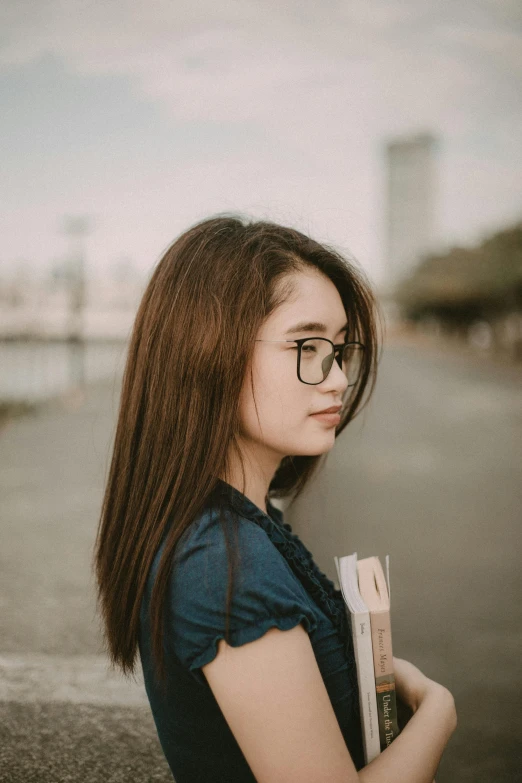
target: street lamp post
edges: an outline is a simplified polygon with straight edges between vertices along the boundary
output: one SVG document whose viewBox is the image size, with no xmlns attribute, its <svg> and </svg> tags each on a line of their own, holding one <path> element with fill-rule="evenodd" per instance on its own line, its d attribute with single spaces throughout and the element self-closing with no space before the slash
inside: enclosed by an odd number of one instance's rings
<svg viewBox="0 0 522 783">
<path fill-rule="evenodd" d="M 67 216 L 64 222 L 64 232 L 69 239 L 70 249 L 70 258 L 68 267 L 69 293 L 69 307 L 67 333 L 67 340 L 69 347 L 69 377 L 72 388 L 81 389 L 85 386 L 85 336 L 84 321 L 86 284 L 85 273 L 85 256 L 84 241 L 90 230 L 89 219 L 85 216 Z"/>
</svg>

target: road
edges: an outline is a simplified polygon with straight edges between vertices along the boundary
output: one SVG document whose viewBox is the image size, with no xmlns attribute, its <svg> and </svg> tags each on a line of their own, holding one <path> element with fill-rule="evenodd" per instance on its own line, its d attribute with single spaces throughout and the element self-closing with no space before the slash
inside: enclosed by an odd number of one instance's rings
<svg viewBox="0 0 522 783">
<path fill-rule="evenodd" d="M 368 408 L 347 427 L 337 441 L 322 472 L 285 514 L 311 549 L 319 565 L 337 583 L 333 556 L 357 552 L 359 558 L 378 555 L 383 563 L 386 553 L 390 556 L 391 611 L 394 654 L 412 661 L 428 676 L 446 685 L 455 696 L 459 724 L 445 751 L 436 783 L 507 782 L 522 780 L 522 745 L 516 719 L 521 696 L 520 653 L 522 646 L 522 570 L 520 566 L 522 535 L 522 373 L 520 368 L 486 364 L 461 349 L 445 353 L 429 347 L 422 353 L 414 344 L 386 348 L 380 365 L 376 389 Z"/>
<path fill-rule="evenodd" d="M 101 384 L 89 387 L 84 400 L 72 397 L 46 404 L 35 414 L 12 421 L 0 431 L 0 592 L 2 608 L 0 620 L 0 783 L 120 783 L 134 781 L 166 783 L 173 780 L 158 741 L 141 677 L 132 683 L 107 668 L 95 606 L 91 557 L 118 403 L 117 384 Z"/>
<path fill-rule="evenodd" d="M 507 783 L 520 779 L 520 744 L 515 733 L 519 691 L 518 653 L 521 648 L 520 553 L 522 427 L 521 368 L 486 365 L 462 352 L 443 353 L 406 344 L 389 344 L 383 354 L 376 391 L 365 413 L 350 425 L 336 443 L 323 473 L 286 514 L 312 551 L 321 567 L 334 578 L 333 554 L 390 555 L 394 654 L 412 660 L 429 676 L 446 684 L 455 695 L 460 722 L 441 763 L 436 783 L 476 781 Z M 87 389 L 85 400 L 70 398 L 45 405 L 37 413 L 11 421 L 0 430 L 0 764 L 0 781 L 58 783 L 66 782 L 172 781 L 160 748 L 140 676 L 132 683 L 107 670 L 98 620 L 95 614 L 91 556 L 118 402 L 117 385 L 98 384 Z"/>
</svg>

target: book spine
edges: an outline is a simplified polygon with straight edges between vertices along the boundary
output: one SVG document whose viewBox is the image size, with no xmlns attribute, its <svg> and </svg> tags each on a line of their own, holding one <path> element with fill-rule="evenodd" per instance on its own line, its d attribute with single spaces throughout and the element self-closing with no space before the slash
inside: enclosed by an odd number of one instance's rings
<svg viewBox="0 0 522 783">
<path fill-rule="evenodd" d="M 363 736 L 365 759 L 366 765 L 380 754 L 380 739 L 375 682 L 375 677 L 370 620 L 369 612 L 352 612 L 350 617 L 356 662 L 359 691 L 359 699 Z"/>
<path fill-rule="evenodd" d="M 389 610 L 374 612 L 370 612 L 370 617 L 375 677 L 375 685 L 381 752 L 399 735 L 393 664 L 390 614 Z"/>
</svg>

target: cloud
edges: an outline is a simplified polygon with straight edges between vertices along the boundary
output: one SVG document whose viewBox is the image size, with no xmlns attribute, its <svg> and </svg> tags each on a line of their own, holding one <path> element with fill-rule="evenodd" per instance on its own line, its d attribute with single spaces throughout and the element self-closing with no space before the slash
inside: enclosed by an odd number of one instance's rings
<svg viewBox="0 0 522 783">
<path fill-rule="evenodd" d="M 428 120 L 448 111 L 447 97 L 462 87 L 466 90 L 502 73 L 506 81 L 520 86 L 520 37 L 508 24 L 510 16 L 518 16 L 511 3 L 455 2 L 442 8 L 430 2 L 368 1 L 364 3 L 266 2 L 184 3 L 113 0 L 109 3 L 43 0 L 38 3 L 8 3 L 3 22 L 4 42 L 0 50 L 0 63 L 22 63 L 51 51 L 81 73 L 125 74 L 133 79 L 137 91 L 154 100 L 163 101 L 180 120 L 247 121 L 256 120 L 284 127 L 294 115 L 302 123 L 317 105 L 316 114 L 334 109 L 336 102 L 344 109 L 375 103 L 372 119 L 385 127 L 394 110 L 401 111 L 407 103 Z M 478 57 L 487 57 L 487 69 L 475 70 Z"/>
<path fill-rule="evenodd" d="M 201 186 L 204 206 L 226 203 L 263 208 L 278 202 L 283 213 L 311 222 L 345 240 L 350 222 L 362 225 L 357 244 L 368 257 L 376 255 L 376 244 L 383 141 L 387 136 L 430 128 L 444 137 L 442 183 L 447 188 L 443 213 L 445 229 L 468 231 L 487 221 L 486 206 L 499 199 L 512 199 L 505 209 L 522 208 L 506 172 L 522 175 L 521 145 L 522 112 L 521 7 L 518 0 L 457 0 L 442 4 L 427 0 L 367 0 L 360 2 L 301 0 L 226 0 L 222 2 L 174 3 L 170 0 L 113 0 L 104 4 L 93 0 L 14 0 L 2 3 L 0 67 L 26 63 L 51 53 L 77 74 L 125 75 L 138 97 L 163 105 L 173 122 L 212 124 L 257 133 L 237 151 L 232 146 L 214 162 L 205 159 L 176 166 L 176 176 L 183 187 Z M 489 192 L 484 202 L 476 185 Z M 460 184 L 449 174 L 459 170 Z"/>
</svg>

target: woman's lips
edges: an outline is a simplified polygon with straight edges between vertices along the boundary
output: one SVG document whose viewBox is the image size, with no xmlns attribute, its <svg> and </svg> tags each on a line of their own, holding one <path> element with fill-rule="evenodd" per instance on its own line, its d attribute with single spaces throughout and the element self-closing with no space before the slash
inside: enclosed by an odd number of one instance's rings
<svg viewBox="0 0 522 783">
<path fill-rule="evenodd" d="M 318 413 L 314 414 L 311 414 L 312 417 L 329 424 L 336 425 L 340 422 L 341 418 L 340 413 Z"/>
</svg>

